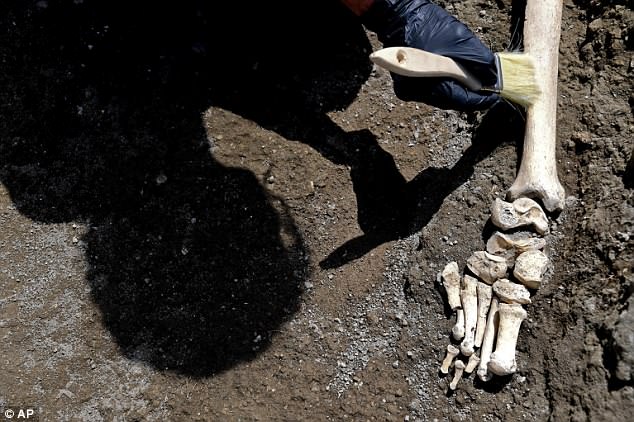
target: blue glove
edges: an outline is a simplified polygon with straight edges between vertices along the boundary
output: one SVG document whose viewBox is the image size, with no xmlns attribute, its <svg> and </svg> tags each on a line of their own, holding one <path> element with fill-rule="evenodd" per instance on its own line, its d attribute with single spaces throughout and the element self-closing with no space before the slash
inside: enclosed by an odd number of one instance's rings
<svg viewBox="0 0 634 422">
<path fill-rule="evenodd" d="M 461 22 L 440 7 L 428 0 L 377 0 L 362 17 L 363 24 L 370 30 L 376 33 L 384 47 L 401 46 L 413 47 L 452 58 L 463 66 L 481 81 L 484 86 L 494 86 L 497 80 L 494 54 Z M 439 108 L 463 111 L 487 109 L 501 99 L 497 94 L 486 92 L 474 92 L 452 79 L 444 78 L 425 78 L 408 77 L 392 73 L 395 94 L 400 100 L 422 102 Z"/>
</svg>

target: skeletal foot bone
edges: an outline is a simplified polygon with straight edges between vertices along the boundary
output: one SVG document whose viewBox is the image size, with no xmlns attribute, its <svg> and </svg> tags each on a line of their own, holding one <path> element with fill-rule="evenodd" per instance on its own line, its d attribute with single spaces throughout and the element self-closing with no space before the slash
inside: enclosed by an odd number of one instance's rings
<svg viewBox="0 0 634 422">
<path fill-rule="evenodd" d="M 548 217 L 543 209 L 551 212 L 563 209 L 565 192 L 558 178 L 556 164 L 557 74 L 562 5 L 560 0 L 527 1 L 525 13 L 524 36 L 524 49 L 535 61 L 535 74 L 541 93 L 536 102 L 527 108 L 526 127 L 522 160 L 515 180 L 506 195 L 507 201 L 496 199 L 491 208 L 491 222 L 504 231 L 528 227 L 541 236 L 549 231 Z M 493 294 L 482 336 L 479 363 L 475 352 L 471 354 L 465 369 L 462 361 L 455 362 L 456 373 L 450 387 L 454 390 L 463 373 L 476 364 L 478 377 L 486 382 L 494 375 L 508 375 L 517 371 L 516 346 L 521 325 L 528 315 L 521 305 L 530 302 L 530 294 L 527 289 L 538 288 L 549 265 L 548 257 L 541 250 L 545 248 L 546 241 L 525 232 L 515 233 L 496 232 L 487 242 L 486 251 L 475 252 L 466 263 L 469 270 L 485 283 L 492 286 Z M 476 326 L 477 340 L 482 319 L 480 301 L 478 297 L 479 314 Z M 518 284 L 506 279 L 507 266 L 513 269 L 513 276 Z M 467 324 L 466 313 L 462 313 L 462 321 Z M 503 271 L 497 262 L 505 264 Z M 463 345 L 469 343 L 466 336 Z M 479 345 L 474 340 L 474 348 Z"/>
<path fill-rule="evenodd" d="M 543 276 L 547 270 L 550 263 L 549 259 L 543 252 L 536 250 L 532 250 L 523 253 L 517 257 L 513 274 L 519 281 L 527 287 L 532 289 L 536 289 L 540 287 Z"/>
<path fill-rule="evenodd" d="M 498 328 L 499 321 L 498 314 L 498 298 L 493 296 L 489 310 L 485 331 L 480 352 L 480 361 L 477 372 L 478 377 L 483 381 L 487 381 L 491 379 L 491 375 L 488 371 L 488 365 L 493 348 Z"/>
<path fill-rule="evenodd" d="M 520 227 L 529 226 L 533 227 L 537 233 L 544 235 L 548 230 L 548 220 L 546 215 L 538 203 L 529 198 L 521 197 L 511 203 L 503 201 L 497 197 L 491 207 L 491 220 L 494 225 L 504 230 L 508 230 Z"/>
<path fill-rule="evenodd" d="M 468 374 L 472 373 L 473 371 L 478 365 L 480 361 L 480 359 L 475 353 L 470 356 L 466 366 L 465 367 L 464 372 Z"/>
<path fill-rule="evenodd" d="M 445 357 L 442 363 L 440 368 L 440 372 L 444 374 L 448 374 L 449 368 L 451 365 L 454 359 L 459 353 L 459 349 L 453 345 L 449 344 L 447 347 L 447 352 Z"/>
<path fill-rule="evenodd" d="M 474 341 L 475 347 L 480 347 L 483 339 L 486 326 L 486 321 L 492 297 L 492 287 L 482 282 L 478 281 L 477 286 L 477 300 L 478 318 L 476 328 L 475 339 Z"/>
<path fill-rule="evenodd" d="M 530 293 L 525 286 L 517 283 L 514 283 L 506 279 L 500 279 L 494 283 L 492 288 L 494 292 L 500 300 L 506 303 L 512 303 L 527 304 L 531 303 L 530 297 Z"/>
<path fill-rule="evenodd" d="M 460 360 L 456 360 L 455 364 L 454 365 L 455 371 L 454 376 L 450 384 L 450 388 L 451 390 L 455 390 L 457 386 L 458 383 L 462 377 L 465 367 L 465 363 Z"/>
<path fill-rule="evenodd" d="M 480 279 L 489 284 L 494 283 L 497 279 L 506 277 L 508 267 L 504 258 L 490 254 L 485 251 L 475 251 L 467 260 L 467 266 L 471 272 L 472 272 Z"/>
<path fill-rule="evenodd" d="M 520 232 L 507 234 L 496 231 L 488 240 L 486 246 L 486 251 L 493 255 L 499 256 L 505 259 L 510 268 L 513 266 L 517 257 L 524 252 L 531 250 L 540 250 L 544 248 L 546 244 L 545 238 L 535 237 L 529 232 Z"/>
<path fill-rule="evenodd" d="M 463 309 L 458 309 L 456 312 L 456 323 L 452 329 L 452 334 L 454 339 L 459 341 L 463 339 L 465 335 L 465 320 L 464 313 Z"/>
<path fill-rule="evenodd" d="M 460 346 L 460 350 L 465 356 L 469 356 L 474 353 L 475 334 L 478 317 L 477 292 L 477 280 L 469 275 L 465 275 L 463 281 L 464 287 L 461 291 L 461 299 L 463 307 L 465 323 L 465 331 L 464 338 Z"/>
<path fill-rule="evenodd" d="M 488 370 L 497 375 L 507 375 L 515 373 L 517 369 L 515 357 L 517 340 L 521 324 L 527 316 L 527 314 L 520 304 L 514 304 L 500 303 L 498 308 L 499 318 L 499 324 L 498 335 L 495 350 L 491 355 L 488 365 Z"/>
<path fill-rule="evenodd" d="M 460 283 L 461 277 L 457 263 L 455 261 L 447 264 L 443 270 L 442 273 L 443 284 L 447 294 L 448 304 L 453 311 L 462 307 L 460 299 Z"/>
</svg>

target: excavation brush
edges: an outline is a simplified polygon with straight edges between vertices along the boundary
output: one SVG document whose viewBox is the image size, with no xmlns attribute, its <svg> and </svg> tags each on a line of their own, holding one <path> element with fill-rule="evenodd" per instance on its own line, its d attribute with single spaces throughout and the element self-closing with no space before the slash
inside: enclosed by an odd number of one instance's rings
<svg viewBox="0 0 634 422">
<path fill-rule="evenodd" d="M 535 102 L 540 96 L 540 90 L 535 78 L 535 70 L 532 57 L 524 53 L 504 52 L 496 53 L 495 58 L 497 70 L 497 83 L 493 86 L 485 86 L 473 75 L 462 66 L 451 58 L 410 47 L 389 47 L 374 51 L 369 58 L 376 64 L 396 74 L 412 77 L 446 77 L 455 79 L 466 87 L 473 91 L 484 91 L 495 92 L 508 100 L 527 108 Z"/>
</svg>

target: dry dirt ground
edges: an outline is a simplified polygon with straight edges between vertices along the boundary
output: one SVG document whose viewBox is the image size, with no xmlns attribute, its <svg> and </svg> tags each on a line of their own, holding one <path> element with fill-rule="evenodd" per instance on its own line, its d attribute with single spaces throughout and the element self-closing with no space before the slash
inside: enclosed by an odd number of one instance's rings
<svg viewBox="0 0 634 422">
<path fill-rule="evenodd" d="M 552 216 L 547 249 L 553 262 L 544 284 L 535 294 L 520 332 L 517 375 L 484 383 L 465 378 L 453 394 L 438 371 L 453 323 L 436 275 L 449 260 L 464 264 L 471 252 L 481 249 L 489 231 L 490 202 L 504 195 L 516 173 L 524 123 L 522 115 L 504 103 L 485 113 L 458 113 L 400 101 L 393 94 L 388 73 L 372 67 L 366 56 L 381 44 L 335 2 L 94 1 L 4 0 L 0 4 L 0 408 L 32 407 L 40 420 L 131 421 L 343 420 L 624 421 L 634 412 L 634 164 L 633 13 L 627 0 L 564 0 L 560 56 L 557 164 L 567 197 L 565 211 Z M 441 1 L 496 51 L 518 46 L 523 2 L 506 0 Z"/>
</svg>

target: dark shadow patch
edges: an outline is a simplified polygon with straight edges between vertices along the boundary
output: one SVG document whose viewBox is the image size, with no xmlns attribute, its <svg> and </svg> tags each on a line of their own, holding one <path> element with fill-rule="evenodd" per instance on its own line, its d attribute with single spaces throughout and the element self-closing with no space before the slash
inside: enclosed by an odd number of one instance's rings
<svg viewBox="0 0 634 422">
<path fill-rule="evenodd" d="M 214 159 L 202 125 L 201 114 L 211 105 L 228 109 L 288 138 L 306 142 L 337 163 L 350 158 L 348 146 L 339 142 L 350 137 L 330 121 L 325 112 L 348 106 L 370 73 L 369 43 L 362 28 L 336 0 L 310 4 L 299 2 L 214 2 L 204 1 L 158 2 L 104 2 L 51 1 L 44 3 L 5 2 L 0 25 L 1 85 L 6 88 L 0 104 L 0 176 L 18 209 L 29 218 L 46 223 L 78 221 L 91 227 L 84 239 L 89 270 L 87 276 L 93 297 L 103 314 L 103 321 L 124 354 L 157 367 L 195 376 L 206 376 L 228 368 L 265 348 L 282 323 L 298 309 L 302 283 L 307 274 L 307 251 L 281 200 L 271 197 L 250 172 L 223 166 Z"/>
<path fill-rule="evenodd" d="M 474 388 L 480 389 L 489 393 L 496 394 L 500 392 L 511 382 L 513 375 L 501 376 L 493 375 L 491 379 L 485 382 L 475 375 L 474 380 Z"/>
<path fill-rule="evenodd" d="M 406 182 L 396 166 L 392 157 L 378 146 L 373 138 L 366 136 L 358 156 L 362 157 L 352 167 L 352 179 L 357 197 L 359 224 L 365 234 L 348 241 L 334 251 L 319 264 L 323 268 L 335 268 L 358 258 L 383 243 L 406 237 L 421 230 L 434 216 L 447 196 L 471 177 L 475 165 L 487 156 L 503 142 L 516 142 L 523 129 L 521 117 L 514 108 L 505 103 L 499 103 L 485 115 L 475 132 L 472 144 L 452 168 L 427 168 L 410 181 Z"/>
</svg>

